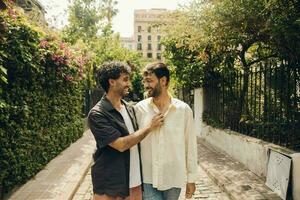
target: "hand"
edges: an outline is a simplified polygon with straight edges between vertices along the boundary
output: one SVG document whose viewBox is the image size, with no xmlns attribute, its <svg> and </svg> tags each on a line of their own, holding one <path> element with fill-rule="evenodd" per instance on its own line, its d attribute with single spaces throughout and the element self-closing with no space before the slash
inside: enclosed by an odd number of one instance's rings
<svg viewBox="0 0 300 200">
<path fill-rule="evenodd" d="M 151 131 L 156 128 L 161 126 L 164 122 L 164 118 L 163 114 L 160 113 L 160 114 L 155 115 L 152 119 L 149 125 L 149 127 L 150 131 Z"/>
<path fill-rule="evenodd" d="M 186 186 L 186 198 L 189 199 L 190 199 L 195 192 L 196 189 L 195 184 L 196 183 L 187 183 Z"/>
</svg>

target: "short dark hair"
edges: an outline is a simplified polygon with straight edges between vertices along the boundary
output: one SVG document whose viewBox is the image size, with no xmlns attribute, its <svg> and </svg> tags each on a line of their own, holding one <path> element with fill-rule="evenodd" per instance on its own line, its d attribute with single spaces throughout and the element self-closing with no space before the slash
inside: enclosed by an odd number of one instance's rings
<svg viewBox="0 0 300 200">
<path fill-rule="evenodd" d="M 153 62 L 155 63 L 151 63 L 147 65 L 146 66 L 143 71 L 144 76 L 146 72 L 147 73 L 153 73 L 157 76 L 156 77 L 160 79 L 161 78 L 165 76 L 167 80 L 167 83 L 169 83 L 170 77 L 170 71 L 168 67 L 165 63 L 161 62 Z"/>
<path fill-rule="evenodd" d="M 118 61 L 114 61 L 110 62 L 104 63 L 96 73 L 96 79 L 97 85 L 101 85 L 101 87 L 106 91 L 104 92 L 108 92 L 109 88 L 109 79 L 114 79 L 114 80 L 118 79 L 121 75 L 123 73 L 130 74 L 131 72 L 131 68 L 126 63 Z"/>
</svg>

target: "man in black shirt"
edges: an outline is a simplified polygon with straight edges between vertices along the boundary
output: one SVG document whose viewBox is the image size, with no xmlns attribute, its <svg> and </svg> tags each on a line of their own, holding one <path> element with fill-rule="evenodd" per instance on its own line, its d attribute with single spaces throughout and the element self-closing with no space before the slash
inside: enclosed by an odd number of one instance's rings
<svg viewBox="0 0 300 200">
<path fill-rule="evenodd" d="M 153 130 L 163 124 L 163 115 L 159 114 L 154 117 L 145 128 L 139 130 L 138 131 L 133 108 L 128 105 L 122 98 L 127 95 L 130 85 L 130 81 L 129 76 L 130 72 L 130 68 L 127 64 L 120 62 L 111 62 L 103 65 L 97 75 L 97 81 L 107 93 L 102 98 L 91 110 L 88 116 L 88 123 L 96 141 L 97 149 L 94 155 L 94 164 L 92 167 L 91 173 L 93 186 L 94 200 L 108 200 L 123 199 L 129 196 L 129 178 L 131 175 L 129 174 L 130 168 L 130 153 L 129 149 L 137 144 Z M 126 108 L 126 115 L 131 120 L 131 124 L 135 132 L 129 133 L 128 128 L 121 113 L 122 108 Z"/>
</svg>

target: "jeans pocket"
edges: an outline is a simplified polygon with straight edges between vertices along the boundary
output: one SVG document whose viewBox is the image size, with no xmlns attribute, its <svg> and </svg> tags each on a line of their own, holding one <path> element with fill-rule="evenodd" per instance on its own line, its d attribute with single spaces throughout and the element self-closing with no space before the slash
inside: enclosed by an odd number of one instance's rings
<svg viewBox="0 0 300 200">
<path fill-rule="evenodd" d="M 156 188 L 153 188 L 152 184 L 144 184 L 144 189 L 143 193 L 142 197 L 143 195 L 143 200 L 163 200 L 162 192 L 157 190 Z"/>
</svg>

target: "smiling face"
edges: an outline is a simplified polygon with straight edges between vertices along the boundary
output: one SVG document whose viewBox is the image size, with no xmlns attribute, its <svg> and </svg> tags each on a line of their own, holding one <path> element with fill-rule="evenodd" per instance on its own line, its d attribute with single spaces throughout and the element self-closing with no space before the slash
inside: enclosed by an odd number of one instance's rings
<svg viewBox="0 0 300 200">
<path fill-rule="evenodd" d="M 162 94 L 163 86 L 165 81 L 164 80 L 165 77 L 163 77 L 159 79 L 154 73 L 150 72 L 144 72 L 143 77 L 143 82 L 145 90 L 147 93 L 148 97 L 157 97 Z"/>
<path fill-rule="evenodd" d="M 109 79 L 110 86 L 110 90 L 115 93 L 121 96 L 122 98 L 128 95 L 129 94 L 129 90 L 131 85 L 129 74 L 125 73 L 121 73 L 120 77 L 117 79 Z"/>
</svg>

